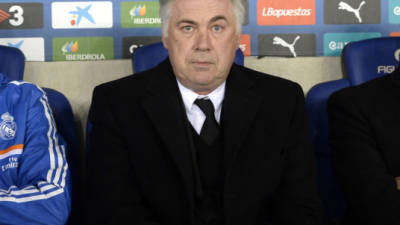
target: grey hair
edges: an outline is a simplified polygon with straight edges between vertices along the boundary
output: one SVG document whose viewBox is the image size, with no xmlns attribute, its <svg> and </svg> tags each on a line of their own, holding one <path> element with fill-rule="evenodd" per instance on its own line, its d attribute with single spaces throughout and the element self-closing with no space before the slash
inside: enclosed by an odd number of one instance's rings
<svg viewBox="0 0 400 225">
<path fill-rule="evenodd" d="M 168 36 L 168 32 L 169 20 L 171 16 L 171 14 L 172 4 L 176 1 L 174 0 L 159 0 L 160 4 L 160 15 L 162 22 L 162 32 L 163 36 L 167 37 Z M 245 14 L 244 0 L 230 0 L 233 6 L 235 17 L 236 15 L 236 30 L 237 34 L 241 33 L 242 27 L 243 22 L 244 24 Z"/>
</svg>

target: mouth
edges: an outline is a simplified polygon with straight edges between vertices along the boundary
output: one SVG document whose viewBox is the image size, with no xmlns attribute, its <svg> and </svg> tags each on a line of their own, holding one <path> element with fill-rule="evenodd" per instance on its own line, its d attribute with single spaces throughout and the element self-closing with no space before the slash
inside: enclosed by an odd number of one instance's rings
<svg viewBox="0 0 400 225">
<path fill-rule="evenodd" d="M 191 64 L 192 65 L 194 70 L 198 72 L 201 72 L 210 71 L 210 70 L 214 64 L 213 62 L 207 61 L 195 60 L 197 61 L 192 61 Z"/>
<path fill-rule="evenodd" d="M 199 61 L 197 62 L 193 62 L 193 64 L 200 66 L 208 66 L 212 64 L 211 62 L 203 62 Z"/>
<path fill-rule="evenodd" d="M 196 66 L 205 67 L 207 67 L 214 64 L 214 63 L 210 61 L 206 61 L 199 60 L 195 61 L 192 61 L 191 63 Z"/>
</svg>

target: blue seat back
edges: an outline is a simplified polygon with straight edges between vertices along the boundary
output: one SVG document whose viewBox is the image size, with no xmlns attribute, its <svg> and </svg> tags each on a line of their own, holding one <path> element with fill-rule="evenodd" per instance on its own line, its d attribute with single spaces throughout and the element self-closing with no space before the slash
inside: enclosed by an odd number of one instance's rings
<svg viewBox="0 0 400 225">
<path fill-rule="evenodd" d="M 400 55 L 400 37 L 386 37 L 382 38 L 369 39 L 352 43 L 345 46 L 342 53 L 342 61 L 344 70 L 344 74 L 350 82 L 351 86 L 358 85 L 370 80 L 377 78 L 385 74 L 390 73 L 399 65 Z"/>
<path fill-rule="evenodd" d="M 142 71 L 147 70 L 156 66 L 168 57 L 168 50 L 164 48 L 163 44 L 160 42 L 144 46 L 135 50 L 134 54 L 132 54 L 132 62 L 133 70 L 137 73 Z M 235 63 L 239 65 L 244 65 L 244 56 L 241 50 L 239 48 L 236 52 L 235 59 Z"/>
<path fill-rule="evenodd" d="M 325 214 L 324 221 L 325 224 L 338 224 L 343 220 L 345 209 L 345 205 L 344 198 L 337 180 L 334 174 L 332 163 L 332 156 L 328 144 L 328 125 L 327 102 L 330 95 L 334 92 L 350 85 L 349 81 L 346 79 L 341 79 L 332 81 L 319 84 L 310 89 L 307 95 L 306 102 L 307 111 L 310 123 L 310 136 L 316 159 L 317 165 L 317 183 L 319 191 L 324 207 Z"/>
<path fill-rule="evenodd" d="M 345 78 L 318 84 L 311 88 L 306 97 L 306 105 L 310 123 L 310 135 L 317 162 L 317 168 L 318 172 L 317 179 L 319 189 L 325 208 L 325 223 L 340 223 L 344 217 L 346 206 L 343 194 L 334 173 L 332 165 L 332 155 L 328 143 L 329 129 L 327 107 L 327 103 L 328 99 L 332 93 L 343 88 L 360 84 L 383 75 L 392 71 L 398 66 L 398 60 L 400 52 L 400 37 L 388 37 L 382 38 L 372 39 L 349 43 L 344 49 L 342 53 L 342 61 L 343 71 Z"/>
<path fill-rule="evenodd" d="M 25 62 L 25 57 L 21 50 L 17 48 L 5 46 L 0 45 L 0 73 L 4 74 L 5 75 L 11 80 L 22 80 L 23 78 Z"/>
</svg>

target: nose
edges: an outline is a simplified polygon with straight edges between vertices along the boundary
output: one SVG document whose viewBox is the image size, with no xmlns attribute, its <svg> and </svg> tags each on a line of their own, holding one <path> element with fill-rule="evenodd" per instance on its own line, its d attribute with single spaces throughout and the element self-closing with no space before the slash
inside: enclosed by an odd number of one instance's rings
<svg viewBox="0 0 400 225">
<path fill-rule="evenodd" d="M 207 29 L 205 28 L 203 29 L 199 29 L 196 35 L 196 39 L 195 43 L 194 48 L 196 51 L 210 51 L 211 49 L 211 42 L 209 34 Z"/>
</svg>

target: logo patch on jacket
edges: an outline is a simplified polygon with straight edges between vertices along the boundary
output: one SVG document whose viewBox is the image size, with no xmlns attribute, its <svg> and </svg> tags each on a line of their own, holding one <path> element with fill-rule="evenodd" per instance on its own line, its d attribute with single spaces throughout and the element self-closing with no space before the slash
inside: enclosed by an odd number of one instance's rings
<svg viewBox="0 0 400 225">
<path fill-rule="evenodd" d="M 14 138 L 15 138 L 17 130 L 17 125 L 14 121 L 14 117 L 7 112 L 1 115 L 0 130 L 0 138 L 4 140 L 10 140 Z"/>
</svg>

